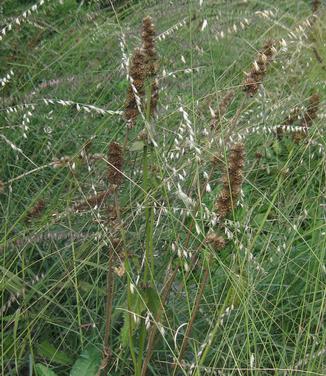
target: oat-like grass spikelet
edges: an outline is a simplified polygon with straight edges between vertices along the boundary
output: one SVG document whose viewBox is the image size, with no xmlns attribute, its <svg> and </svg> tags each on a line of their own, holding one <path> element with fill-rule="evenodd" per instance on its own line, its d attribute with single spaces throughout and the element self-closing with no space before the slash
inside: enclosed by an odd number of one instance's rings
<svg viewBox="0 0 326 376">
<path fill-rule="evenodd" d="M 245 154 L 244 145 L 241 143 L 237 143 L 231 147 L 231 150 L 228 162 L 228 167 L 225 173 L 222 178 L 223 188 L 218 197 L 217 201 L 215 205 L 217 212 L 220 218 L 225 218 L 233 209 L 239 197 L 243 180 L 243 169 L 245 158 Z"/>
<path fill-rule="evenodd" d="M 249 96 L 254 96 L 257 92 L 266 74 L 269 65 L 273 59 L 276 51 L 274 45 L 274 40 L 268 40 L 265 44 L 260 52 L 259 52 L 257 57 L 253 64 L 252 70 L 248 73 L 244 83 L 244 87 L 243 89 L 247 94 Z"/>
<path fill-rule="evenodd" d="M 281 139 L 283 135 L 283 131 L 282 126 L 290 126 L 294 124 L 298 119 L 300 114 L 300 109 L 297 107 L 293 108 L 284 120 L 281 126 L 277 128 L 277 135 L 279 139 Z"/>
</svg>

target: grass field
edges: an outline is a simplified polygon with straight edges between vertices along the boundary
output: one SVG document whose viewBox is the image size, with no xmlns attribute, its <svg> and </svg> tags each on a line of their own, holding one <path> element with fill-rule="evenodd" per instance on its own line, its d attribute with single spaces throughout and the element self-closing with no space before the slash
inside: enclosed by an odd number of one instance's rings
<svg viewBox="0 0 326 376">
<path fill-rule="evenodd" d="M 71 376 L 130 375 L 324 375 L 326 371 L 326 270 L 325 261 L 326 239 L 325 161 L 326 153 L 326 5 L 324 1 L 295 0 L 202 0 L 149 1 L 3 0 L 0 5 L 0 73 L 1 85 L 0 128 L 0 262 L 1 375 Z"/>
</svg>

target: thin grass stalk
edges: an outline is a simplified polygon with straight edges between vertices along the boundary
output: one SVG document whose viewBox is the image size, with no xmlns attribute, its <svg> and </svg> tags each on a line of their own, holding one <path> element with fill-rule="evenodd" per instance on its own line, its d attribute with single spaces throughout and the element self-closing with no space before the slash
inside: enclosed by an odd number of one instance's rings
<svg viewBox="0 0 326 376">
<path fill-rule="evenodd" d="M 144 360 L 142 369 L 141 376 L 145 376 L 147 371 L 148 366 L 154 350 L 154 343 L 156 335 L 158 329 L 157 324 L 160 321 L 161 315 L 164 310 L 164 306 L 169 296 L 171 289 L 179 270 L 179 264 L 166 280 L 165 285 L 161 293 L 161 303 L 160 308 L 157 313 L 154 321 L 156 325 L 154 325 L 150 328 L 148 338 L 146 355 Z M 186 249 L 189 244 L 192 231 L 191 231 L 194 225 L 194 221 L 193 219 L 189 226 L 188 233 L 185 241 L 185 245 Z M 205 192 L 206 181 L 202 187 L 201 192 L 201 196 L 197 202 L 197 209 L 200 204 L 201 198 Z M 212 176 L 214 169 L 213 166 L 209 175 Z M 185 225 L 186 219 L 185 217 L 182 224 Z"/>
<path fill-rule="evenodd" d="M 273 197 L 267 210 L 261 222 L 261 224 L 256 233 L 254 238 L 252 239 L 250 247 L 248 249 L 249 254 L 256 243 L 258 237 L 263 229 L 265 221 L 266 221 L 271 211 L 274 206 L 277 195 L 279 190 L 283 183 L 283 179 L 280 179 L 276 188 L 273 193 Z M 213 341 L 217 334 L 220 326 L 220 322 L 218 319 L 210 335 L 211 340 L 204 349 L 199 361 L 198 368 L 199 370 L 202 365 L 203 367 L 204 362 L 213 343 Z M 222 306 L 217 315 L 217 319 L 221 316 L 227 307 L 235 304 L 235 300 L 236 292 L 231 284 L 231 286 L 228 289 L 225 299 Z M 244 272 L 244 262 L 240 267 L 239 275 L 240 281 Z M 290 155 L 288 160 L 291 160 L 293 151 L 291 151 Z M 200 376 L 198 369 L 195 376 Z"/>
<path fill-rule="evenodd" d="M 108 371 L 109 363 L 112 353 L 109 342 L 111 329 L 112 311 L 113 304 L 114 286 L 113 264 L 114 254 L 114 250 L 112 246 L 109 246 L 109 260 L 107 276 L 106 287 L 107 298 L 106 305 L 106 312 L 105 333 L 103 342 L 104 344 L 104 348 L 103 350 L 104 354 L 103 375 L 107 375 Z"/>
<path fill-rule="evenodd" d="M 200 304 L 205 288 L 206 287 L 209 275 L 209 266 L 212 260 L 212 257 L 209 257 L 204 273 L 198 292 L 195 299 L 194 306 L 190 319 L 185 332 L 184 338 L 182 342 L 177 361 L 174 364 L 172 372 L 174 376 L 175 375 L 177 371 L 186 350 L 189 342 L 190 333 L 191 333 L 194 322 L 199 309 Z"/>
<path fill-rule="evenodd" d="M 144 360 L 141 372 L 141 376 L 146 376 L 148 366 L 154 350 L 154 343 L 157 331 L 158 331 L 158 327 L 157 323 L 160 321 L 161 315 L 164 310 L 164 305 L 168 298 L 174 281 L 177 275 L 179 269 L 180 268 L 176 267 L 173 272 L 167 280 L 161 294 L 161 301 L 160 308 L 157 313 L 154 319 L 154 325 L 150 328 L 148 338 L 146 355 Z"/>
</svg>

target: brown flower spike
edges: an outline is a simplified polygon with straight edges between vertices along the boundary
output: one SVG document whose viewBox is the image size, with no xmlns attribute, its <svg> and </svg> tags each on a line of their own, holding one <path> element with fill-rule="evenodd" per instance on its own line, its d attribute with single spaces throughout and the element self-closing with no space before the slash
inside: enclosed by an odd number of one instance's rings
<svg viewBox="0 0 326 376">
<path fill-rule="evenodd" d="M 155 76 L 157 72 L 157 65 L 156 67 L 157 59 L 157 55 L 155 47 L 155 28 L 151 17 L 148 16 L 143 19 L 143 26 L 142 37 L 143 45 L 142 47 L 146 55 L 146 62 L 148 69 L 148 76 Z"/>
<path fill-rule="evenodd" d="M 223 116 L 224 116 L 227 111 L 229 106 L 233 99 L 235 94 L 233 91 L 228 91 L 222 99 L 218 107 L 217 112 L 213 117 L 211 123 L 211 129 L 213 129 L 217 128 L 218 123 Z"/>
<path fill-rule="evenodd" d="M 243 180 L 243 172 L 244 160 L 245 156 L 244 145 L 239 143 L 232 146 L 228 162 L 228 167 L 226 173 L 222 176 L 223 187 L 216 202 L 215 206 L 218 214 L 220 218 L 225 218 L 227 214 L 232 211 L 239 197 Z"/>
<path fill-rule="evenodd" d="M 27 220 L 30 221 L 34 218 L 36 218 L 40 216 L 44 210 L 45 208 L 45 201 L 41 199 L 42 200 L 37 201 L 35 205 L 28 211 L 27 216 Z"/>
<path fill-rule="evenodd" d="M 265 44 L 261 51 L 258 55 L 256 60 L 253 65 L 253 67 L 249 73 L 248 73 L 244 83 L 244 90 L 248 96 L 254 96 L 257 92 L 266 74 L 268 66 L 273 59 L 275 52 L 274 41 L 270 40 L 265 43 Z"/>
<path fill-rule="evenodd" d="M 144 87 L 147 70 L 146 65 L 146 56 L 143 50 L 139 49 L 135 49 L 132 58 L 129 73 L 130 78 L 131 82 L 128 88 L 127 96 L 125 104 L 125 110 L 124 115 L 129 127 L 132 128 L 134 125 L 137 117 L 139 113 L 139 106 L 141 106 L 141 100 L 145 93 L 145 89 Z"/>
<path fill-rule="evenodd" d="M 223 249 L 225 246 L 225 241 L 223 237 L 213 233 L 206 235 L 206 243 L 210 244 L 214 250 L 218 251 Z"/>
<path fill-rule="evenodd" d="M 129 128 L 132 128 L 135 124 L 136 119 L 141 108 L 146 108 L 146 104 L 144 104 L 145 88 L 145 84 L 146 80 L 150 80 L 151 89 L 150 110 L 151 115 L 155 112 L 158 100 L 158 80 L 155 78 L 158 70 L 158 59 L 155 47 L 155 29 L 151 17 L 148 16 L 143 19 L 142 38 L 142 48 L 135 49 L 131 62 L 129 73 L 131 83 L 130 83 L 125 104 L 125 110 L 124 114 Z"/>
<path fill-rule="evenodd" d="M 113 185 L 118 186 L 122 183 L 123 176 L 122 172 L 123 162 L 123 150 L 122 146 L 118 143 L 116 142 L 112 142 L 109 146 L 109 150 L 108 159 L 109 163 L 108 174 L 108 178 L 109 182 Z"/>
<path fill-rule="evenodd" d="M 312 9 L 313 13 L 316 13 L 318 10 L 321 4 L 321 1 L 319 0 L 312 0 Z"/>
<path fill-rule="evenodd" d="M 158 69 L 158 58 L 157 53 L 155 47 L 155 27 L 151 17 L 148 16 L 143 19 L 143 24 L 142 39 L 143 43 L 142 48 L 145 54 L 146 58 L 146 78 L 152 80 L 151 87 L 150 113 L 151 115 L 155 113 L 158 101 L 158 81 L 156 77 Z"/>
</svg>

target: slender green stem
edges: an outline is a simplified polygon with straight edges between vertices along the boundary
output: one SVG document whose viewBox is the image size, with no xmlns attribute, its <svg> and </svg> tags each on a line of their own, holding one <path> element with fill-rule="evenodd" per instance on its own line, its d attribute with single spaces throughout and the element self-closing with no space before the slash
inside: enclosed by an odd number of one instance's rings
<svg viewBox="0 0 326 376">
<path fill-rule="evenodd" d="M 201 299 L 205 289 L 208 280 L 209 274 L 209 266 L 211 262 L 212 258 L 211 256 L 207 261 L 206 269 L 205 269 L 203 277 L 199 287 L 199 289 L 195 299 L 194 305 L 190 319 L 188 324 L 186 330 L 182 344 L 180 349 L 178 358 L 173 367 L 173 375 L 175 375 L 185 352 L 187 348 L 189 340 L 189 338 L 194 322 L 199 309 Z"/>
</svg>

